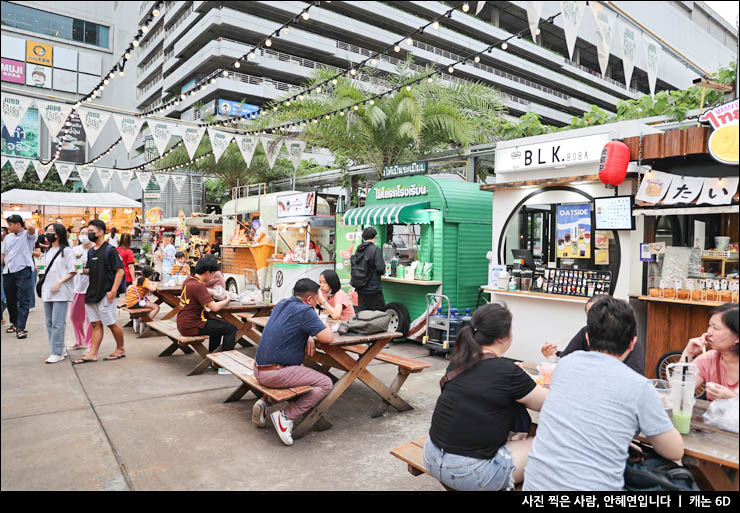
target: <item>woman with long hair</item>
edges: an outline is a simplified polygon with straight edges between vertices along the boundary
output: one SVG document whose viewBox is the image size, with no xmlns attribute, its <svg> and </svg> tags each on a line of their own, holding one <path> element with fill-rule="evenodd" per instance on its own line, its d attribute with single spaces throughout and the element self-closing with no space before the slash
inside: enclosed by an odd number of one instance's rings
<svg viewBox="0 0 740 513">
<path fill-rule="evenodd" d="M 50 356 L 46 359 L 46 363 L 56 363 L 63 360 L 66 355 L 64 343 L 68 305 L 74 298 L 73 280 L 76 275 L 75 268 L 75 254 L 68 245 L 66 228 L 61 224 L 57 223 L 46 226 L 46 240 L 51 244 L 46 256 L 46 271 L 41 290 L 41 296 L 44 306 L 48 339 L 51 350 Z"/>
<path fill-rule="evenodd" d="M 70 317 L 75 337 L 75 344 L 67 348 L 71 350 L 82 349 L 90 349 L 92 342 L 92 328 L 85 311 L 85 299 L 87 290 L 89 283 L 89 277 L 81 271 L 86 267 L 88 252 L 94 245 L 88 238 L 88 228 L 85 226 L 80 229 L 79 236 L 79 244 L 72 249 L 78 265 L 80 266 L 73 281 L 74 293 L 74 298 L 70 307 Z"/>
<path fill-rule="evenodd" d="M 354 307 L 349 297 L 341 288 L 340 280 L 336 272 L 332 270 L 326 270 L 321 273 L 319 281 L 319 304 L 323 310 L 327 312 L 330 317 L 335 320 L 347 321 L 355 315 Z"/>
<path fill-rule="evenodd" d="M 462 491 L 514 489 L 515 484 L 523 481 L 527 458 L 533 439 L 509 440 L 509 433 L 516 430 L 515 425 L 527 423 L 526 407 L 539 412 L 548 393 L 547 389 L 536 384 L 530 376 L 510 360 L 501 357 L 512 346 L 512 314 L 504 304 L 492 303 L 479 307 L 472 316 L 471 325 L 463 328 L 457 337 L 447 372 L 441 383 L 442 391 L 434 410 L 430 432 L 423 453 L 425 464 L 431 475 L 451 489 Z"/>
<path fill-rule="evenodd" d="M 127 233 L 120 235 L 120 243 L 117 249 L 118 252 L 121 257 L 124 267 L 124 278 L 127 286 L 131 285 L 135 276 L 135 261 L 133 252 L 131 249 L 131 235 Z"/>
</svg>

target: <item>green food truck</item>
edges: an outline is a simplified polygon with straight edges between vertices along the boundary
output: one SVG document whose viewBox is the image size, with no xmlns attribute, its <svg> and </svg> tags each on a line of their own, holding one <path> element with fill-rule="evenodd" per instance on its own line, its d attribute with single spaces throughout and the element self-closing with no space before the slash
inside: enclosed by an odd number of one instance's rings
<svg viewBox="0 0 740 513">
<path fill-rule="evenodd" d="M 440 302 L 432 302 L 427 308 L 427 294 L 446 295 L 451 307 L 464 314 L 466 308 L 473 310 L 476 306 L 480 284 L 487 282 L 488 264 L 486 253 L 490 251 L 492 232 L 492 193 L 480 190 L 479 184 L 424 176 L 412 176 L 379 181 L 370 190 L 364 207 L 349 209 L 337 217 L 336 269 L 345 290 L 355 299 L 356 295 L 350 286 L 350 258 L 362 241 L 362 229 L 371 225 L 378 231 L 378 245 L 383 251 L 386 269 L 382 284 L 387 309 L 391 316 L 391 329 L 404 334 L 407 339 L 420 340 L 425 336 L 427 311 L 433 314 Z"/>
</svg>

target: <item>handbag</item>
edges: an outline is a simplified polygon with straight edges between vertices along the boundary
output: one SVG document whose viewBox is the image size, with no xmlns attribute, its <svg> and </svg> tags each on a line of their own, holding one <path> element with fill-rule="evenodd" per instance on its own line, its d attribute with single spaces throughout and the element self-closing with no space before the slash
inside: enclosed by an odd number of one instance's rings
<svg viewBox="0 0 740 513">
<path fill-rule="evenodd" d="M 135 290 L 137 296 L 137 300 L 138 306 L 142 308 L 146 307 L 147 304 L 146 299 L 141 297 L 138 292 L 138 286 L 134 283 L 132 284 Z"/>
<path fill-rule="evenodd" d="M 37 297 L 42 298 L 42 290 L 45 279 L 49 272 L 54 262 L 59 255 L 64 252 L 64 251 L 67 247 L 63 248 L 54 255 L 51 262 L 47 268 L 45 274 L 39 277 L 37 281 L 36 288 Z"/>
<path fill-rule="evenodd" d="M 640 451 L 630 447 L 630 454 L 624 471 L 624 486 L 627 491 L 700 491 L 694 477 L 690 471 L 660 456 L 653 449 L 642 444 L 638 444 Z"/>
<path fill-rule="evenodd" d="M 365 310 L 360 312 L 354 317 L 347 322 L 347 332 L 362 335 L 370 335 L 387 331 L 390 320 L 390 315 L 384 311 Z M 344 334 L 342 330 L 340 325 L 340 334 Z"/>
</svg>

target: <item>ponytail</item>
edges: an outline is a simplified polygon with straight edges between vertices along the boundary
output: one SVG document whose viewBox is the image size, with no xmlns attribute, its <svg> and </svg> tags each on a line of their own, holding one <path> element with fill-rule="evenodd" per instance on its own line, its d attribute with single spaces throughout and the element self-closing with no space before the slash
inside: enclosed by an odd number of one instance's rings
<svg viewBox="0 0 740 513">
<path fill-rule="evenodd" d="M 504 303 L 491 303 L 482 306 L 475 311 L 471 320 L 471 324 L 462 329 L 457 337 L 451 358 L 450 368 L 455 368 L 474 365 L 481 358 L 483 351 L 481 347 L 493 344 L 497 340 L 506 338 L 511 331 L 512 315 Z"/>
</svg>

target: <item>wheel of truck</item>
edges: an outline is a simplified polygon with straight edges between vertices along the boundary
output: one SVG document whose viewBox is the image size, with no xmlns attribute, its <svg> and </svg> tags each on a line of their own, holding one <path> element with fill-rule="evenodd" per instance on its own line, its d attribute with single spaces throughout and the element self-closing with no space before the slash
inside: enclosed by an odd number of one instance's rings
<svg viewBox="0 0 740 513">
<path fill-rule="evenodd" d="M 399 303 L 390 303 L 386 305 L 386 312 L 390 315 L 390 320 L 388 330 L 402 333 L 402 337 L 406 337 L 410 328 L 410 316 L 406 307 Z"/>
<path fill-rule="evenodd" d="M 234 294 L 238 294 L 238 287 L 235 280 L 233 279 L 229 279 L 226 284 L 226 287 L 228 291 Z"/>
</svg>

